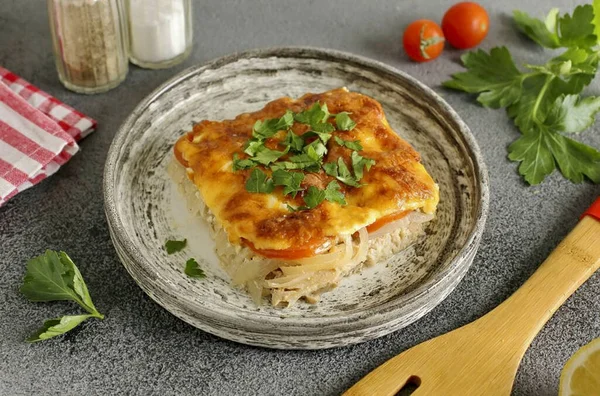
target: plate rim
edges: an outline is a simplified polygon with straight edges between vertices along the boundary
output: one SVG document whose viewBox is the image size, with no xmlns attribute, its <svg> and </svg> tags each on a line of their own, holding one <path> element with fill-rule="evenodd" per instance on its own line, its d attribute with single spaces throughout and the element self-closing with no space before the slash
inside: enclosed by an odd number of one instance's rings
<svg viewBox="0 0 600 396">
<path fill-rule="evenodd" d="M 400 305 L 396 298 L 375 307 L 366 316 L 364 311 L 355 312 L 342 316 L 318 317 L 321 325 L 309 332 L 303 330 L 296 334 L 303 337 L 311 335 L 316 341 L 336 332 L 350 333 L 381 326 L 387 322 L 393 321 L 394 317 L 374 321 L 375 317 L 386 317 L 421 298 L 433 288 L 441 285 L 452 273 L 464 266 L 460 279 L 472 264 L 464 262 L 473 249 L 477 250 L 483 232 L 489 209 L 489 181 L 487 169 L 479 146 L 467 125 L 442 97 L 433 90 L 405 72 L 379 61 L 347 52 L 330 49 L 306 46 L 285 46 L 253 49 L 234 53 L 219 57 L 204 63 L 190 66 L 169 79 L 156 88 L 142 100 L 138 104 L 122 123 L 112 140 L 106 159 L 103 176 L 104 211 L 114 244 L 118 243 L 120 248 L 140 269 L 145 267 L 138 260 L 140 250 L 136 244 L 129 238 L 118 212 L 118 205 L 115 196 L 116 165 L 128 132 L 145 108 L 170 88 L 195 75 L 243 59 L 276 57 L 285 58 L 302 58 L 341 61 L 349 61 L 363 68 L 379 70 L 399 78 L 411 85 L 423 95 L 435 103 L 441 111 L 444 118 L 454 123 L 469 152 L 480 193 L 477 211 L 474 225 L 465 243 L 443 270 L 435 272 L 425 283 L 408 292 Z M 239 341 L 241 338 L 223 334 L 223 328 L 254 335 L 263 334 L 266 338 L 271 335 L 292 336 L 288 328 L 285 333 L 260 331 L 266 318 L 274 320 L 265 324 L 275 324 L 279 317 L 261 317 L 261 323 L 241 330 L 234 322 L 253 319 L 252 312 L 229 315 L 224 312 L 207 310 L 201 314 L 210 318 L 212 323 L 218 323 L 219 336 Z M 141 288 L 169 312 L 197 327 L 197 324 L 190 321 L 175 313 L 147 291 L 133 275 L 121 256 L 117 253 L 120 260 Z M 398 329 L 393 328 L 378 332 L 377 336 L 385 335 Z M 265 344 L 247 340 L 242 342 L 265 346 Z M 214 325 L 207 325 L 208 329 L 215 329 Z M 361 342 L 361 338 L 348 343 Z M 460 278 L 448 293 L 459 283 Z M 216 334 L 217 331 L 206 330 Z M 149 284 L 151 279 L 145 279 Z"/>
</svg>

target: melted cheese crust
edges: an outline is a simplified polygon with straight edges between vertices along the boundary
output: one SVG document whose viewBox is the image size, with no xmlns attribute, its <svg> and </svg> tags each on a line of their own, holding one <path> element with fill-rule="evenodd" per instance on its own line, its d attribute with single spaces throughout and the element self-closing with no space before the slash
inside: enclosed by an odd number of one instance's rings
<svg viewBox="0 0 600 396">
<path fill-rule="evenodd" d="M 192 131 L 178 140 L 174 148 L 176 158 L 187 168 L 189 177 L 199 189 L 205 203 L 228 234 L 231 243 L 240 244 L 244 238 L 258 249 L 287 249 L 299 247 L 332 237 L 351 234 L 383 217 L 400 211 L 421 209 L 424 213 L 433 213 L 439 200 L 438 187 L 420 162 L 420 155 L 389 127 L 380 103 L 367 96 L 341 88 L 318 94 L 307 94 L 296 100 L 286 97 L 270 102 L 261 111 L 241 114 L 232 120 L 218 121 L 203 121 L 195 125 Z M 254 121 L 281 117 L 288 109 L 298 112 L 308 108 L 316 101 L 327 104 L 330 113 L 349 112 L 357 125 L 352 131 L 335 131 L 334 135 L 346 140 L 359 140 L 364 149 L 359 154 L 377 161 L 360 181 L 366 186 L 355 188 L 339 182 L 347 202 L 345 206 L 325 201 L 314 209 L 290 213 L 285 204 L 299 206 L 303 204 L 301 193 L 294 199 L 283 195 L 281 187 L 276 187 L 272 194 L 249 193 L 245 188 L 245 183 L 252 170 L 232 171 L 232 157 L 235 152 L 245 159 L 244 145 L 251 136 Z M 340 156 L 350 165 L 351 150 L 336 144 L 332 136 L 327 145 L 329 150 L 323 162 L 335 162 Z M 318 173 L 307 173 L 302 187 L 313 185 L 323 189 L 333 179 L 322 171 Z M 283 140 L 285 133 L 280 132 L 265 142 L 267 147 L 277 150 L 279 141 Z M 299 135 L 307 131 L 308 126 L 295 123 L 292 130 Z"/>
</svg>

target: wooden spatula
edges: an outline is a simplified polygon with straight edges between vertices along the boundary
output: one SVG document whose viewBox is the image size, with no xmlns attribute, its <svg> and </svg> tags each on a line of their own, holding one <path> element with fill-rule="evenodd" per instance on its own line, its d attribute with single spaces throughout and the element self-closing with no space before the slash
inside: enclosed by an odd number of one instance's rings
<svg viewBox="0 0 600 396">
<path fill-rule="evenodd" d="M 522 287 L 503 303 L 481 318 L 456 330 L 422 343 L 389 360 L 363 378 L 344 394 L 348 396 L 393 396 L 406 386 L 418 387 L 411 395 L 441 395 L 445 396 L 460 395 L 510 395 L 515 375 L 525 352 L 539 331 L 566 299 L 600 267 L 600 196 L 577 225 Z"/>
</svg>

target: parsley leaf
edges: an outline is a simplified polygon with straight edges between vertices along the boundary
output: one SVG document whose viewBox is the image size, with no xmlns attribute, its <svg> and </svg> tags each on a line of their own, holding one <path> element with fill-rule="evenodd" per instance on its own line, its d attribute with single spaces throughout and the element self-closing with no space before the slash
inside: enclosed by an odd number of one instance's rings
<svg viewBox="0 0 600 396">
<path fill-rule="evenodd" d="M 262 140 L 255 138 L 251 138 L 253 139 L 248 140 L 244 152 L 250 156 L 253 156 L 258 152 L 264 147 L 264 143 Z"/>
<path fill-rule="evenodd" d="M 329 175 L 337 178 L 338 174 L 338 168 L 337 163 L 333 162 L 329 163 L 327 163 L 323 164 L 323 167 L 327 175 Z"/>
<path fill-rule="evenodd" d="M 257 120 L 253 127 L 253 137 L 260 140 L 264 139 L 269 138 L 276 134 L 278 131 L 287 129 L 293 125 L 294 117 L 294 113 L 289 110 L 287 110 L 285 114 L 280 118 L 270 119 L 264 120 Z"/>
<path fill-rule="evenodd" d="M 188 277 L 200 279 L 201 278 L 205 278 L 206 276 L 204 272 L 199 266 L 198 262 L 193 258 L 191 258 L 186 261 L 184 272 Z"/>
<path fill-rule="evenodd" d="M 337 164 L 337 173 L 336 178 L 343 183 L 355 187 L 359 187 L 361 186 L 357 179 L 352 175 L 344 161 L 342 157 L 339 157 Z M 355 153 L 357 152 L 353 152 L 353 154 Z"/>
<path fill-rule="evenodd" d="M 66 315 L 59 318 L 52 319 L 45 321 L 42 327 L 29 337 L 28 337 L 26 341 L 31 343 L 41 341 L 64 334 L 77 326 L 87 319 L 95 316 L 89 314 L 85 314 L 81 315 Z"/>
<path fill-rule="evenodd" d="M 273 150 L 263 146 L 256 154 L 253 158 L 254 161 L 259 163 L 263 165 L 268 165 L 273 162 L 274 162 L 281 157 L 287 153 L 289 149 L 289 147 L 282 151 Z"/>
<path fill-rule="evenodd" d="M 104 317 L 95 307 L 81 273 L 66 253 L 47 250 L 45 253 L 28 261 L 26 273 L 20 290 L 31 302 L 69 300 L 76 302 L 90 314 L 55 319 L 47 321 L 42 328 L 27 340 L 32 342 L 50 338 L 70 330 L 86 319 L 92 317 L 103 319 Z"/>
<path fill-rule="evenodd" d="M 344 131 L 349 131 L 353 129 L 356 125 L 356 124 L 349 116 L 350 113 L 346 112 L 341 112 L 337 114 L 336 113 L 335 119 L 337 126 L 338 129 Z"/>
<path fill-rule="evenodd" d="M 314 137 L 318 137 L 321 141 L 324 144 L 328 144 L 327 143 L 331 137 L 331 133 L 326 132 L 308 131 L 302 135 L 302 137 L 305 141 L 309 138 Z M 330 126 L 332 125 L 330 124 L 326 124 Z"/>
<path fill-rule="evenodd" d="M 318 124 L 325 123 L 329 118 L 331 116 L 329 112 L 326 104 L 321 105 L 319 102 L 315 102 L 310 108 L 301 112 L 296 114 L 294 117 L 295 120 L 300 123 L 309 125 L 314 128 L 314 126 Z"/>
<path fill-rule="evenodd" d="M 509 52 L 506 47 L 496 47 L 491 50 L 489 54 L 482 50 L 473 51 L 462 55 L 461 60 L 468 71 L 452 75 L 452 80 L 443 82 L 443 86 L 453 89 L 460 90 L 470 93 L 479 93 L 477 101 L 486 107 L 496 108 L 509 106 L 519 100 L 521 93 L 521 86 L 524 78 L 516 67 Z"/>
<path fill-rule="evenodd" d="M 345 200 L 344 194 L 340 191 L 341 187 L 336 181 L 331 181 L 327 186 L 325 190 L 325 199 L 331 202 L 338 203 L 342 205 L 346 205 L 347 204 Z"/>
<path fill-rule="evenodd" d="M 525 12 L 517 10 L 513 11 L 514 20 L 519 30 L 525 34 L 531 39 L 543 47 L 552 48 L 559 48 L 560 44 L 558 36 L 556 32 L 556 28 L 559 10 L 555 8 L 551 10 L 546 18 L 545 22 L 532 17 Z"/>
<path fill-rule="evenodd" d="M 354 150 L 351 155 L 352 166 L 355 176 L 357 180 L 361 180 L 363 176 L 363 170 L 366 166 L 367 172 L 371 167 L 371 166 L 375 164 L 375 160 L 363 157 Z"/>
<path fill-rule="evenodd" d="M 325 200 L 326 194 L 325 190 L 321 190 L 314 186 L 310 186 L 304 196 L 304 201 L 308 209 L 311 209 L 317 206 Z"/>
<path fill-rule="evenodd" d="M 579 95 L 563 95 L 557 99 L 549 113 L 545 123 L 549 125 L 552 129 L 568 133 L 578 133 L 591 126 L 595 120 L 595 116 L 600 110 L 600 97 L 587 97 L 580 100 Z"/>
<path fill-rule="evenodd" d="M 165 246 L 165 248 L 168 254 L 172 254 L 180 251 L 186 247 L 187 243 L 187 239 L 185 239 L 181 241 L 175 240 L 170 240 L 166 241 Z"/>
<path fill-rule="evenodd" d="M 288 135 L 287 133 L 285 140 L 281 143 L 285 146 L 290 148 L 288 149 L 294 152 L 301 152 L 304 146 L 304 141 L 303 137 L 298 135 L 291 130 L 288 130 Z"/>
<path fill-rule="evenodd" d="M 284 186 L 283 194 L 286 195 L 291 194 L 295 199 L 297 192 L 302 191 L 300 185 L 304 179 L 304 174 L 299 172 L 289 172 L 282 169 L 278 169 L 273 172 L 273 181 L 275 186 Z"/>
<path fill-rule="evenodd" d="M 556 8 L 551 10 L 544 21 L 531 17 L 526 13 L 518 10 L 513 13 L 514 19 L 519 29 L 530 38 L 541 46 L 553 49 L 563 47 L 571 47 L 590 48 L 597 44 L 597 37 L 595 33 L 594 16 L 594 9 L 591 5 L 587 4 L 576 7 L 572 15 L 566 14 L 560 17 Z"/>
<path fill-rule="evenodd" d="M 310 152 L 311 154 L 313 149 L 314 150 L 314 154 L 310 157 L 315 159 L 316 160 L 320 160 L 326 155 L 328 151 L 325 145 L 319 140 L 316 140 L 304 147 L 304 151 L 308 154 Z"/>
<path fill-rule="evenodd" d="M 274 190 L 273 180 L 267 177 L 267 176 L 261 169 L 255 168 L 252 172 L 246 183 L 245 187 L 247 191 L 254 193 L 270 193 Z"/>
<path fill-rule="evenodd" d="M 575 7 L 572 15 L 566 14 L 558 19 L 558 30 L 560 33 L 560 42 L 562 47 L 577 47 L 586 48 L 594 46 L 597 42 L 597 38 L 594 34 L 594 27 L 593 23 L 594 15 L 594 10 L 591 4 L 586 4 Z"/>
<path fill-rule="evenodd" d="M 361 145 L 359 140 L 354 141 L 350 141 L 344 140 L 336 136 L 334 138 L 337 143 L 341 146 L 344 146 L 352 150 L 359 151 L 364 149 Z"/>
<path fill-rule="evenodd" d="M 240 160 L 238 154 L 234 152 L 232 164 L 233 171 L 236 171 L 250 168 L 256 165 L 256 164 L 251 158 Z"/>
</svg>

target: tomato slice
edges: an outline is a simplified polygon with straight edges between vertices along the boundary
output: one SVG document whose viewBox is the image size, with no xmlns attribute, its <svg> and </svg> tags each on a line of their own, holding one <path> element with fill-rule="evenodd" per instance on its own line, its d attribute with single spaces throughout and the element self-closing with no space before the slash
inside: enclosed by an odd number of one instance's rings
<svg viewBox="0 0 600 396">
<path fill-rule="evenodd" d="M 368 226 L 367 227 L 367 233 L 371 233 L 379 229 L 385 225 L 389 223 L 400 219 L 406 216 L 411 211 L 402 211 L 400 212 L 394 213 L 383 217 L 377 220 L 373 223 Z"/>
<path fill-rule="evenodd" d="M 287 260 L 291 260 L 315 256 L 330 246 L 331 238 L 315 238 L 305 245 L 286 249 L 257 249 L 252 242 L 244 239 L 243 242 L 252 250 L 256 253 L 265 257 L 269 258 Z"/>
</svg>

